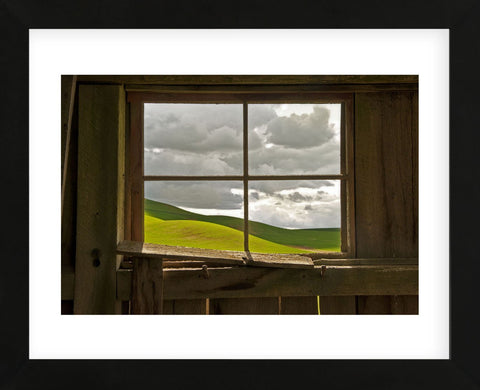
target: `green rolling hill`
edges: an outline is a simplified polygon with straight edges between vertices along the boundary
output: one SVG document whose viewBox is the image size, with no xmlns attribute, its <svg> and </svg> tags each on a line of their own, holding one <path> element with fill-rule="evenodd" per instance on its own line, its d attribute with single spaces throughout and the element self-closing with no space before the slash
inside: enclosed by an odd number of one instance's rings
<svg viewBox="0 0 480 390">
<path fill-rule="evenodd" d="M 212 249 L 243 250 L 243 219 L 226 216 L 211 216 L 194 213 L 163 203 L 145 199 L 144 207 L 145 213 L 145 238 L 147 242 L 171 245 L 188 246 Z M 250 250 L 254 252 L 275 253 L 302 253 L 321 250 L 328 251 L 340 251 L 340 228 L 312 229 L 285 229 L 254 221 L 249 221 L 250 237 Z"/>
</svg>

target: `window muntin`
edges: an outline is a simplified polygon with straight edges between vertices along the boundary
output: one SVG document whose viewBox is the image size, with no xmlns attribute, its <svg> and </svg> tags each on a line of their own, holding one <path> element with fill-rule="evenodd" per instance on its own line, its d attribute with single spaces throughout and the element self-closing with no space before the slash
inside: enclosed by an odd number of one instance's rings
<svg viewBox="0 0 480 390">
<path fill-rule="evenodd" d="M 140 183 L 154 181 L 205 180 L 231 180 L 243 182 L 244 186 L 244 201 L 246 206 L 244 210 L 244 231 L 248 231 L 248 200 L 248 183 L 263 180 L 336 180 L 340 182 L 341 194 L 340 198 L 341 208 L 341 255 L 354 255 L 355 235 L 354 231 L 353 192 L 353 123 L 352 94 L 342 94 L 303 93 L 295 94 L 289 93 L 257 94 L 233 93 L 218 94 L 204 93 L 200 94 L 180 93 L 167 94 L 149 93 L 135 93 L 129 92 L 129 98 L 135 119 L 131 122 L 133 127 L 143 131 L 143 122 L 144 103 L 179 104 L 241 104 L 243 108 L 243 145 L 249 145 L 249 127 L 244 125 L 249 122 L 249 106 L 262 104 L 293 105 L 299 104 L 312 105 L 336 105 L 341 110 L 339 155 L 340 161 L 340 173 L 313 173 L 299 174 L 273 175 L 252 174 L 248 169 L 248 148 L 243 151 L 243 172 L 239 175 L 198 175 L 194 174 L 180 175 L 148 175 L 146 172 L 140 182 L 135 177 L 132 182 L 133 188 L 139 188 Z M 133 189 L 132 199 L 132 239 L 143 239 L 143 214 L 138 213 L 140 201 Z M 244 249 L 249 250 L 249 241 L 244 239 Z M 319 255 L 327 257 L 331 254 L 321 251 Z M 133 163 L 133 167 L 138 166 L 143 166 L 143 159 L 140 164 Z M 133 172 L 138 172 L 138 168 L 133 168 Z M 133 134 L 139 134 L 137 129 Z M 143 197 L 143 188 L 141 195 Z"/>
</svg>

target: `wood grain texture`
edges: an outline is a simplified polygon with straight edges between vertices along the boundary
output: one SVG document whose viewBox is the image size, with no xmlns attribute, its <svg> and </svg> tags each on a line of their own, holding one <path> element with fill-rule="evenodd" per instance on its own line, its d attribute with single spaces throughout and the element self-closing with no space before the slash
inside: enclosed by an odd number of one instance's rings
<svg viewBox="0 0 480 390">
<path fill-rule="evenodd" d="M 254 94 L 262 94 L 266 93 L 279 94 L 304 92 L 305 93 L 314 93 L 318 92 L 329 93 L 362 92 L 391 91 L 410 91 L 418 89 L 418 83 L 408 83 L 390 84 L 381 83 L 377 84 L 333 84 L 301 85 L 242 85 L 238 84 L 232 85 L 169 85 L 147 84 L 127 84 L 125 87 L 128 92 L 150 92 L 166 94 L 169 93 L 187 93 L 192 95 L 209 93 L 214 94 L 242 94 L 248 99 L 252 99 Z"/>
<path fill-rule="evenodd" d="M 320 315 L 334 315 L 347 314 L 351 315 L 356 314 L 356 296 L 321 296 L 320 299 Z"/>
<path fill-rule="evenodd" d="M 62 274 L 70 272 L 75 266 L 75 259 L 76 249 L 75 245 L 76 237 L 77 189 L 77 160 L 78 138 L 78 102 L 72 106 L 73 100 L 72 95 L 74 76 L 66 77 L 62 77 L 62 126 L 61 131 L 62 137 L 62 194 L 61 217 L 61 254 Z M 65 157 L 68 157 L 68 163 L 65 165 Z"/>
<path fill-rule="evenodd" d="M 130 121 L 128 159 L 127 182 L 126 180 L 128 194 L 126 198 L 128 202 L 127 208 L 130 212 L 130 225 L 127 229 L 132 240 L 144 241 L 144 187 L 143 176 L 144 172 L 143 161 L 144 146 L 143 129 L 143 122 L 144 118 L 143 103 L 137 99 L 129 103 L 130 109 L 129 115 Z"/>
<path fill-rule="evenodd" d="M 116 272 L 117 268 L 116 245 L 121 238 L 122 230 L 118 223 L 123 207 L 119 193 L 119 164 L 123 160 L 119 138 L 123 137 L 124 127 L 122 110 L 124 109 L 125 97 L 123 89 L 117 86 L 79 86 L 78 172 L 76 250 L 74 305 L 74 314 L 113 314 L 122 308 L 116 303 Z"/>
<path fill-rule="evenodd" d="M 223 85 L 236 84 L 243 85 L 247 84 L 254 85 L 262 84 L 271 85 L 279 84 L 290 85 L 299 85 L 308 84 L 312 85 L 339 84 L 361 84 L 418 83 L 418 75 L 79 75 L 77 79 L 81 82 L 100 83 L 150 84 L 177 85 Z"/>
<path fill-rule="evenodd" d="M 118 244 L 117 253 L 129 256 L 138 256 L 152 258 L 158 258 L 171 260 L 213 260 L 220 261 L 226 265 L 245 265 L 258 267 L 297 268 L 313 268 L 313 261 L 308 257 L 290 254 L 267 254 L 238 251 L 217 250 L 172 246 L 146 243 L 135 241 L 123 241 Z"/>
<path fill-rule="evenodd" d="M 301 314 L 308 315 L 306 314 L 314 315 L 318 315 L 318 311 L 317 296 L 306 297 L 302 297 L 282 296 L 280 299 L 280 314 L 290 315 L 297 314 Z"/>
<path fill-rule="evenodd" d="M 158 259 L 140 258 L 135 258 L 132 279 L 132 297 L 131 314 L 163 314 L 163 280 L 162 261 Z"/>
<path fill-rule="evenodd" d="M 382 93 L 356 94 L 355 101 L 356 124 L 355 133 L 356 205 L 357 257 L 418 257 L 418 92 L 391 92 Z M 391 298 L 363 297 L 358 300 L 358 312 L 373 313 L 376 306 L 379 313 L 392 312 Z"/>
<path fill-rule="evenodd" d="M 194 299 L 190 300 L 184 299 L 179 299 L 177 300 L 165 300 L 163 306 L 163 314 L 170 314 L 193 315 L 203 315 L 207 314 L 207 303 L 205 299 Z"/>
<path fill-rule="evenodd" d="M 415 184 L 417 152 L 414 148 L 413 139 L 419 137 L 412 125 L 413 93 L 386 93 L 358 94 L 356 98 L 356 148 L 355 152 L 356 170 L 356 213 L 357 235 L 357 257 L 417 257 L 416 206 L 417 188 Z"/>
<path fill-rule="evenodd" d="M 209 314 L 231 314 L 236 315 L 245 314 L 243 315 L 252 314 L 268 315 L 275 314 L 279 314 L 279 301 L 278 297 L 269 297 L 267 298 L 238 298 L 216 299 L 210 299 Z"/>
<path fill-rule="evenodd" d="M 367 266 L 368 265 L 384 266 L 393 265 L 418 265 L 418 258 L 368 258 L 360 259 L 362 258 L 352 259 L 332 259 L 327 258 L 323 259 L 317 259 L 313 261 L 315 266 L 328 265 L 344 266 L 361 265 Z"/>
<path fill-rule="evenodd" d="M 397 266 L 327 266 L 322 276 L 321 266 L 313 269 L 293 269 L 242 267 L 209 268 L 209 277 L 206 279 L 202 269 L 164 269 L 164 299 L 236 298 L 294 296 L 318 296 L 353 295 L 418 295 L 418 266 L 399 265 Z M 131 270 L 118 270 L 118 295 L 123 300 L 131 299 Z"/>
</svg>

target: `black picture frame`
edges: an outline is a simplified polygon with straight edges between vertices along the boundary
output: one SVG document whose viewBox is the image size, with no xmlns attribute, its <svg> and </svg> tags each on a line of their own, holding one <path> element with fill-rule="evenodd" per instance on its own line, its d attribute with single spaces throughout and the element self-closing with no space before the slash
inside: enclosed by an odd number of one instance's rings
<svg viewBox="0 0 480 390">
<path fill-rule="evenodd" d="M 480 325 L 476 311 L 477 305 L 476 278 L 480 270 L 474 243 L 478 241 L 476 223 L 480 219 L 477 204 L 480 194 L 477 166 L 475 130 L 480 128 L 480 119 L 476 112 L 479 86 L 480 52 L 476 39 L 479 32 L 480 2 L 473 0 L 378 2 L 331 2 L 321 1 L 282 6 L 277 2 L 178 1 L 165 3 L 117 1 L 85 1 L 78 3 L 69 2 L 6 0 L 0 4 L 0 41 L 2 57 L 2 99 L 0 120 L 1 138 L 3 222 L 1 226 L 3 267 L 0 275 L 1 339 L 0 387 L 8 389 L 46 388 L 144 388 L 150 384 L 182 389 L 191 386 L 230 386 L 244 388 L 296 387 L 308 384 L 330 388 L 409 389 L 441 388 L 472 389 L 480 388 L 479 358 L 476 349 L 480 344 Z M 444 28 L 450 30 L 450 182 L 450 329 L 450 360 L 159 360 L 30 360 L 28 356 L 29 339 L 28 228 L 29 129 L 28 124 L 29 94 L 29 40 L 29 28 Z"/>
</svg>

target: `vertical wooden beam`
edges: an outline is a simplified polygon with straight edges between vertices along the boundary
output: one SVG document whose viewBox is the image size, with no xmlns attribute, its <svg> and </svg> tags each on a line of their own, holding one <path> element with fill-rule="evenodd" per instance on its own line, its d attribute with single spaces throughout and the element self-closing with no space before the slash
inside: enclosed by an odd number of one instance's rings
<svg viewBox="0 0 480 390">
<path fill-rule="evenodd" d="M 131 314 L 163 314 L 163 263 L 160 259 L 135 258 L 132 279 L 132 299 Z"/>
<path fill-rule="evenodd" d="M 62 279 L 68 275 L 74 273 L 75 259 L 76 215 L 77 177 L 77 137 L 78 133 L 77 118 L 78 105 L 74 104 L 76 87 L 75 76 L 62 76 L 61 81 L 61 124 L 62 152 L 61 165 L 62 169 L 61 218 L 61 251 Z"/>
<path fill-rule="evenodd" d="M 356 209 L 357 257 L 418 257 L 418 251 L 418 117 L 418 93 L 413 91 L 401 92 L 357 93 L 355 99 L 356 131 L 355 129 Z M 392 297 L 384 296 L 358 296 L 358 314 L 377 314 L 397 312 L 402 306 L 411 308 L 415 306 L 416 296 L 400 298 L 410 303 L 403 305 L 396 304 Z"/>
<path fill-rule="evenodd" d="M 76 82 L 77 76 L 72 76 L 62 75 L 61 80 L 61 84 L 62 96 L 61 103 L 62 129 L 61 134 L 62 141 L 61 145 L 62 157 L 61 163 L 62 181 L 61 204 L 61 211 L 63 215 L 64 203 L 64 198 L 70 153 L 71 135 L 72 123 L 76 91 Z"/>
<path fill-rule="evenodd" d="M 117 266 L 116 245 L 119 240 L 123 239 L 123 190 L 124 145 L 123 141 L 125 128 L 124 116 L 125 102 L 123 86 L 81 85 L 79 89 L 78 178 L 77 207 L 77 233 L 75 273 L 74 314 L 112 314 L 121 312 L 121 302 L 116 300 L 116 272 Z"/>
<path fill-rule="evenodd" d="M 130 119 L 129 148 L 129 169 L 128 173 L 129 195 L 129 209 L 131 212 L 131 220 L 130 231 L 131 239 L 135 241 L 144 241 L 144 183 L 143 179 L 144 169 L 143 165 L 144 145 L 144 131 L 143 127 L 144 117 L 144 105 L 142 101 L 138 99 L 134 99 L 130 101 L 130 111 L 129 115 Z"/>
</svg>

